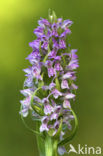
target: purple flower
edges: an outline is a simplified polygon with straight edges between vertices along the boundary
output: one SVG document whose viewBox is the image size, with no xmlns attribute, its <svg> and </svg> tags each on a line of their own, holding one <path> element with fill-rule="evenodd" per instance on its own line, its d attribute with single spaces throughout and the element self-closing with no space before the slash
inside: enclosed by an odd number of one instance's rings
<svg viewBox="0 0 103 156">
<path fill-rule="evenodd" d="M 29 96 L 25 99 L 20 101 L 21 105 L 22 105 L 22 109 L 20 113 L 24 116 L 22 117 L 27 117 L 29 108 L 30 108 L 30 103 L 31 97 Z"/>
<path fill-rule="evenodd" d="M 45 28 L 38 26 L 39 27 L 34 30 L 34 33 L 37 37 L 41 37 L 44 33 L 44 29 Z"/>
<path fill-rule="evenodd" d="M 59 62 L 57 63 L 56 63 L 54 67 L 56 71 L 61 71 L 63 69 Z"/>
<path fill-rule="evenodd" d="M 49 60 L 47 60 L 45 64 L 45 65 L 47 68 L 51 68 L 53 64 L 53 62 Z"/>
<path fill-rule="evenodd" d="M 60 61 L 61 60 L 61 56 L 56 56 L 55 58 L 54 56 L 54 61 Z"/>
<path fill-rule="evenodd" d="M 56 104 L 54 100 L 52 98 L 51 101 L 52 105 L 55 109 L 56 105 Z"/>
<path fill-rule="evenodd" d="M 56 121 L 54 125 L 54 128 L 57 130 L 59 128 L 60 122 L 58 121 Z"/>
<path fill-rule="evenodd" d="M 29 43 L 29 46 L 33 48 L 35 50 L 39 50 L 40 40 L 41 39 L 36 39 L 38 40 L 34 40 L 34 41 Z"/>
<path fill-rule="evenodd" d="M 62 108 L 61 106 L 56 106 L 54 109 L 54 111 L 58 114 L 59 114 Z"/>
<path fill-rule="evenodd" d="M 62 79 L 61 88 L 63 89 L 67 89 L 68 88 L 69 90 L 68 81 L 64 79 L 63 81 Z"/>
<path fill-rule="evenodd" d="M 63 23 L 62 28 L 68 27 L 72 25 L 73 23 L 73 22 L 69 20 L 65 20 Z"/>
<path fill-rule="evenodd" d="M 56 84 L 52 82 L 51 82 L 49 86 L 43 86 L 42 89 L 45 90 L 52 90 L 55 86 Z"/>
<path fill-rule="evenodd" d="M 57 74 L 56 73 L 56 72 L 54 68 L 53 67 L 49 67 L 51 68 L 48 68 L 48 76 L 51 77 Z"/>
<path fill-rule="evenodd" d="M 48 50 L 48 42 L 46 41 L 42 44 L 41 48 L 46 49 L 44 50 Z"/>
<path fill-rule="evenodd" d="M 31 66 L 30 68 L 23 69 L 23 70 L 26 74 L 27 75 L 31 75 L 32 70 Z"/>
<path fill-rule="evenodd" d="M 49 86 L 42 86 L 43 91 L 44 90 L 48 90 L 49 88 Z"/>
<path fill-rule="evenodd" d="M 42 19 L 38 21 L 38 24 L 43 27 L 48 26 L 50 26 L 50 22 L 49 24 L 48 20 L 41 18 Z"/>
<path fill-rule="evenodd" d="M 76 96 L 75 95 L 71 93 L 67 93 L 65 97 L 67 99 L 72 99 Z"/>
<path fill-rule="evenodd" d="M 52 42 L 53 40 L 53 46 L 54 50 L 58 50 L 59 48 L 59 44 L 53 37 Z"/>
<path fill-rule="evenodd" d="M 53 95 L 56 100 L 59 96 L 62 96 L 62 93 L 56 89 L 53 89 L 52 92 Z"/>
<path fill-rule="evenodd" d="M 63 75 L 63 79 L 67 79 L 72 77 L 72 73 L 71 72 L 67 72 L 67 73 Z"/>
<path fill-rule="evenodd" d="M 40 127 L 40 132 L 46 131 L 50 131 L 49 130 L 46 123 L 42 123 L 42 125 Z"/>
<path fill-rule="evenodd" d="M 44 104 L 44 111 L 45 115 L 50 114 L 51 114 L 52 111 L 53 113 L 53 107 L 49 104 Z"/>
<path fill-rule="evenodd" d="M 51 84 L 50 82 L 49 89 L 50 90 L 54 88 L 56 84 L 52 82 Z"/>
<path fill-rule="evenodd" d="M 73 83 L 71 85 L 72 90 L 73 89 L 78 89 L 78 86 Z"/>
<path fill-rule="evenodd" d="M 50 53 L 49 51 L 48 57 L 49 55 L 49 58 L 55 58 L 56 57 L 56 53 L 58 53 L 54 50 L 53 49 Z"/>
<path fill-rule="evenodd" d="M 49 135 L 53 137 L 57 134 L 58 141 L 63 140 L 63 136 L 65 135 L 68 130 L 72 130 L 72 126 L 71 122 L 74 118 L 71 109 L 71 100 L 75 100 L 76 95 L 74 94 L 77 87 L 74 82 L 76 79 L 76 70 L 79 66 L 78 61 L 77 50 L 73 49 L 69 50 L 70 49 L 68 39 L 67 39 L 71 33 L 70 27 L 73 22 L 69 20 L 64 20 L 61 18 L 56 19 L 55 15 L 51 15 L 49 20 L 41 18 L 38 22 L 39 26 L 35 29 L 34 28 L 34 32 L 36 39 L 28 44 L 32 48 L 32 52 L 28 55 L 26 59 L 30 62 L 31 66 L 25 69 L 24 70 L 26 78 L 24 82 L 24 89 L 20 91 L 24 96 L 24 100 L 20 101 L 22 108 L 20 112 L 23 117 L 27 117 L 30 109 L 31 115 L 34 119 L 40 119 L 41 123 L 39 129 L 43 136 L 45 134 L 41 132 L 46 131 L 45 135 Z M 65 150 L 62 146 L 59 150 L 59 154 L 64 154 Z M 34 110 L 33 105 L 37 106 Z"/>
<path fill-rule="evenodd" d="M 73 70 L 79 67 L 78 62 L 77 60 L 71 60 L 68 66 L 66 67 L 68 68 L 72 70 Z"/>
<path fill-rule="evenodd" d="M 30 75 L 29 75 L 24 82 L 24 87 L 32 87 L 34 85 L 33 81 L 33 77 Z"/>
<path fill-rule="evenodd" d="M 58 37 L 58 34 L 56 30 L 53 30 L 52 32 L 52 36 Z"/>
<path fill-rule="evenodd" d="M 71 108 L 70 101 L 65 99 L 63 103 L 63 107 L 66 108 Z"/>
<path fill-rule="evenodd" d="M 54 120 L 58 118 L 60 114 L 62 109 L 61 106 L 58 106 L 54 105 L 53 112 L 50 117 L 50 120 Z"/>
<path fill-rule="evenodd" d="M 66 44 L 64 40 L 62 39 L 60 39 L 59 44 L 59 48 L 61 49 L 65 49 L 66 48 Z"/>
<path fill-rule="evenodd" d="M 47 31 L 47 36 L 49 39 L 52 35 L 52 33 L 51 29 L 48 28 Z"/>
<path fill-rule="evenodd" d="M 62 25 L 62 21 L 63 19 L 62 18 L 58 18 L 57 21 L 57 25 L 59 29 Z"/>
<path fill-rule="evenodd" d="M 35 96 L 34 97 L 34 102 L 41 103 L 42 101 L 39 97 Z"/>
<path fill-rule="evenodd" d="M 66 35 L 71 33 L 71 30 L 67 28 L 65 30 L 60 36 L 62 38 L 66 37 Z"/>
<path fill-rule="evenodd" d="M 42 80 L 42 78 L 40 74 L 41 70 L 39 66 L 34 66 L 33 65 L 32 70 L 33 77 L 38 79 Z"/>
<path fill-rule="evenodd" d="M 63 155 L 68 152 L 66 151 L 65 147 L 61 146 L 63 147 L 58 147 L 58 153 L 61 155 Z"/>
<path fill-rule="evenodd" d="M 33 90 L 31 89 L 26 89 L 19 91 L 25 96 L 30 96 L 33 92 Z"/>
<path fill-rule="evenodd" d="M 56 120 L 58 118 L 58 114 L 54 112 L 54 113 L 51 114 L 50 118 L 51 122 L 52 120 Z"/>
<path fill-rule="evenodd" d="M 37 51 L 33 52 L 25 59 L 28 59 L 29 60 L 31 64 L 37 64 L 40 60 L 41 56 L 40 58 L 40 53 Z"/>
<path fill-rule="evenodd" d="M 79 57 L 75 54 L 77 51 L 77 49 L 72 49 L 70 54 L 68 55 L 73 59 L 77 59 Z"/>
<path fill-rule="evenodd" d="M 44 111 L 45 115 L 50 114 L 51 114 L 52 111 L 53 113 L 53 107 L 49 104 L 49 100 L 47 96 L 46 98 L 43 98 L 42 102 L 44 106 Z"/>
<path fill-rule="evenodd" d="M 42 103 L 46 105 L 46 104 L 50 104 L 49 103 L 48 97 L 42 99 Z"/>
</svg>

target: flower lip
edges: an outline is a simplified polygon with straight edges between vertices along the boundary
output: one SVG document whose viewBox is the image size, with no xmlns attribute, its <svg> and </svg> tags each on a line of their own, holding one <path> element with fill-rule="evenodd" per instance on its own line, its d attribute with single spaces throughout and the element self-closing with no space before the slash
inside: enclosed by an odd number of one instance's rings
<svg viewBox="0 0 103 156">
<path fill-rule="evenodd" d="M 60 96 L 62 96 L 62 93 L 56 89 L 54 88 L 52 91 L 52 93 L 55 99 L 56 99 Z"/>
<path fill-rule="evenodd" d="M 31 96 L 32 92 L 33 94 L 33 89 L 26 89 L 19 91 L 25 96 Z"/>
<path fill-rule="evenodd" d="M 67 79 L 72 77 L 72 73 L 71 72 L 67 72 L 67 73 L 63 75 L 63 79 Z"/>
<path fill-rule="evenodd" d="M 68 88 L 69 90 L 68 81 L 64 79 L 63 79 L 61 84 L 61 88 L 64 89 Z"/>
<path fill-rule="evenodd" d="M 65 99 L 63 103 L 63 107 L 66 108 L 71 108 L 71 106 L 69 100 L 67 100 Z"/>
<path fill-rule="evenodd" d="M 75 95 L 71 93 L 69 93 L 64 97 L 67 99 L 71 99 L 75 98 Z"/>
<path fill-rule="evenodd" d="M 34 40 L 34 41 L 29 43 L 29 46 L 33 48 L 35 50 L 39 50 L 40 40 L 41 39 L 36 39 L 38 40 Z"/>
<path fill-rule="evenodd" d="M 53 111 L 53 107 L 49 104 L 44 104 L 44 111 L 45 115 L 51 114 Z"/>
<path fill-rule="evenodd" d="M 48 20 L 41 18 L 42 19 L 38 21 L 38 23 L 41 27 L 50 26 L 50 22 L 49 24 Z"/>
</svg>

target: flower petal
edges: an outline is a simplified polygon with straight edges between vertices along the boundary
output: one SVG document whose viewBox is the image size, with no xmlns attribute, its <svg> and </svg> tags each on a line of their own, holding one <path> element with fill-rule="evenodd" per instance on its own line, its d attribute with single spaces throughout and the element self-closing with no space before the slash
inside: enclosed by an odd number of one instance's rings
<svg viewBox="0 0 103 156">
<path fill-rule="evenodd" d="M 63 107 L 66 108 L 71 108 L 71 106 L 69 101 L 65 99 L 63 103 Z"/>
<path fill-rule="evenodd" d="M 63 79 L 61 83 L 61 88 L 64 89 L 68 89 L 69 88 L 68 83 L 68 81 L 64 79 Z"/>
<path fill-rule="evenodd" d="M 67 99 L 72 99 L 76 96 L 74 94 L 70 93 L 69 93 L 64 97 Z"/>
</svg>

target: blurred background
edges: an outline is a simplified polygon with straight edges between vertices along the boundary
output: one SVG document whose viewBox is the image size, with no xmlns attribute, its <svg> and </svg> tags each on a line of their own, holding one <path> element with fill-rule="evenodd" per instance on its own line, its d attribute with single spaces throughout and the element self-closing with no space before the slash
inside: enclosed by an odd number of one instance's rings
<svg viewBox="0 0 103 156">
<path fill-rule="evenodd" d="M 33 30 L 37 25 L 37 20 L 41 17 L 47 18 L 49 8 L 54 9 L 58 17 L 64 16 L 64 19 L 68 18 L 74 21 L 72 28 L 71 42 L 72 48 L 77 48 L 78 50 L 79 59 L 80 67 L 78 71 L 78 81 L 79 89 L 77 95 L 76 103 L 74 103 L 73 107 L 78 116 L 79 122 L 79 127 L 78 132 L 76 136 L 71 142 L 76 148 L 78 144 L 92 146 L 101 146 L 102 148 L 103 142 L 103 0 L 38 0 L 1 0 L 0 3 L 0 156 L 38 156 L 38 154 L 35 136 L 24 127 L 20 118 L 19 111 L 20 105 L 19 101 L 23 98 L 19 91 L 22 87 L 24 79 L 24 72 L 21 70 L 27 67 L 29 63 L 24 58 L 31 52 L 31 48 L 27 44 L 34 39 Z"/>
</svg>

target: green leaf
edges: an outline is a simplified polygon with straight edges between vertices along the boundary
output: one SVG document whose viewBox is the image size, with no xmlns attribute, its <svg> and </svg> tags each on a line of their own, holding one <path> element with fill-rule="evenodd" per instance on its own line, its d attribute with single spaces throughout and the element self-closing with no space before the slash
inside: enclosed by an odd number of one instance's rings
<svg viewBox="0 0 103 156">
<path fill-rule="evenodd" d="M 30 131 L 37 135 L 43 136 L 39 133 L 39 132 L 34 130 L 27 125 L 21 112 L 21 119 L 26 128 Z M 20 113 L 22 109 L 22 105 L 20 108 Z"/>
<path fill-rule="evenodd" d="M 55 81 L 56 85 L 56 88 L 60 91 L 61 90 L 59 81 L 57 77 L 56 77 Z"/>
<path fill-rule="evenodd" d="M 44 156 L 53 156 L 53 140 L 50 136 L 46 135 L 45 144 L 45 153 L 46 155 Z"/>
<path fill-rule="evenodd" d="M 43 55 L 41 47 L 42 43 L 40 40 L 39 51 L 42 57 L 42 55 Z"/>
<path fill-rule="evenodd" d="M 71 109 L 73 108 L 69 108 L 71 111 L 75 119 L 75 127 L 71 135 L 67 137 L 63 140 L 58 143 L 58 146 L 62 146 L 66 144 L 73 139 L 77 131 L 78 126 L 78 122 L 77 117 L 73 110 Z"/>
<path fill-rule="evenodd" d="M 49 19 L 50 23 L 56 23 L 57 21 L 57 17 L 55 12 L 53 10 L 52 12 L 50 8 L 49 10 Z"/>
<path fill-rule="evenodd" d="M 49 45 L 48 46 L 48 52 L 46 56 L 44 58 L 43 62 L 45 63 L 48 57 L 49 52 L 51 51 Z"/>
<path fill-rule="evenodd" d="M 44 115 L 44 114 L 43 110 L 39 107 L 35 105 L 31 104 L 32 107 L 35 112 L 42 116 Z"/>
<path fill-rule="evenodd" d="M 56 23 L 57 21 L 57 17 L 55 12 L 54 10 L 52 14 L 53 16 L 53 22 Z"/>
<path fill-rule="evenodd" d="M 33 104 L 34 95 L 35 97 L 37 93 L 42 87 L 40 87 L 36 89 L 33 94 L 31 98 L 31 103 L 30 101 L 31 106 L 35 112 L 36 112 L 40 115 L 43 116 L 44 115 L 43 110 L 39 107 Z"/>
</svg>

